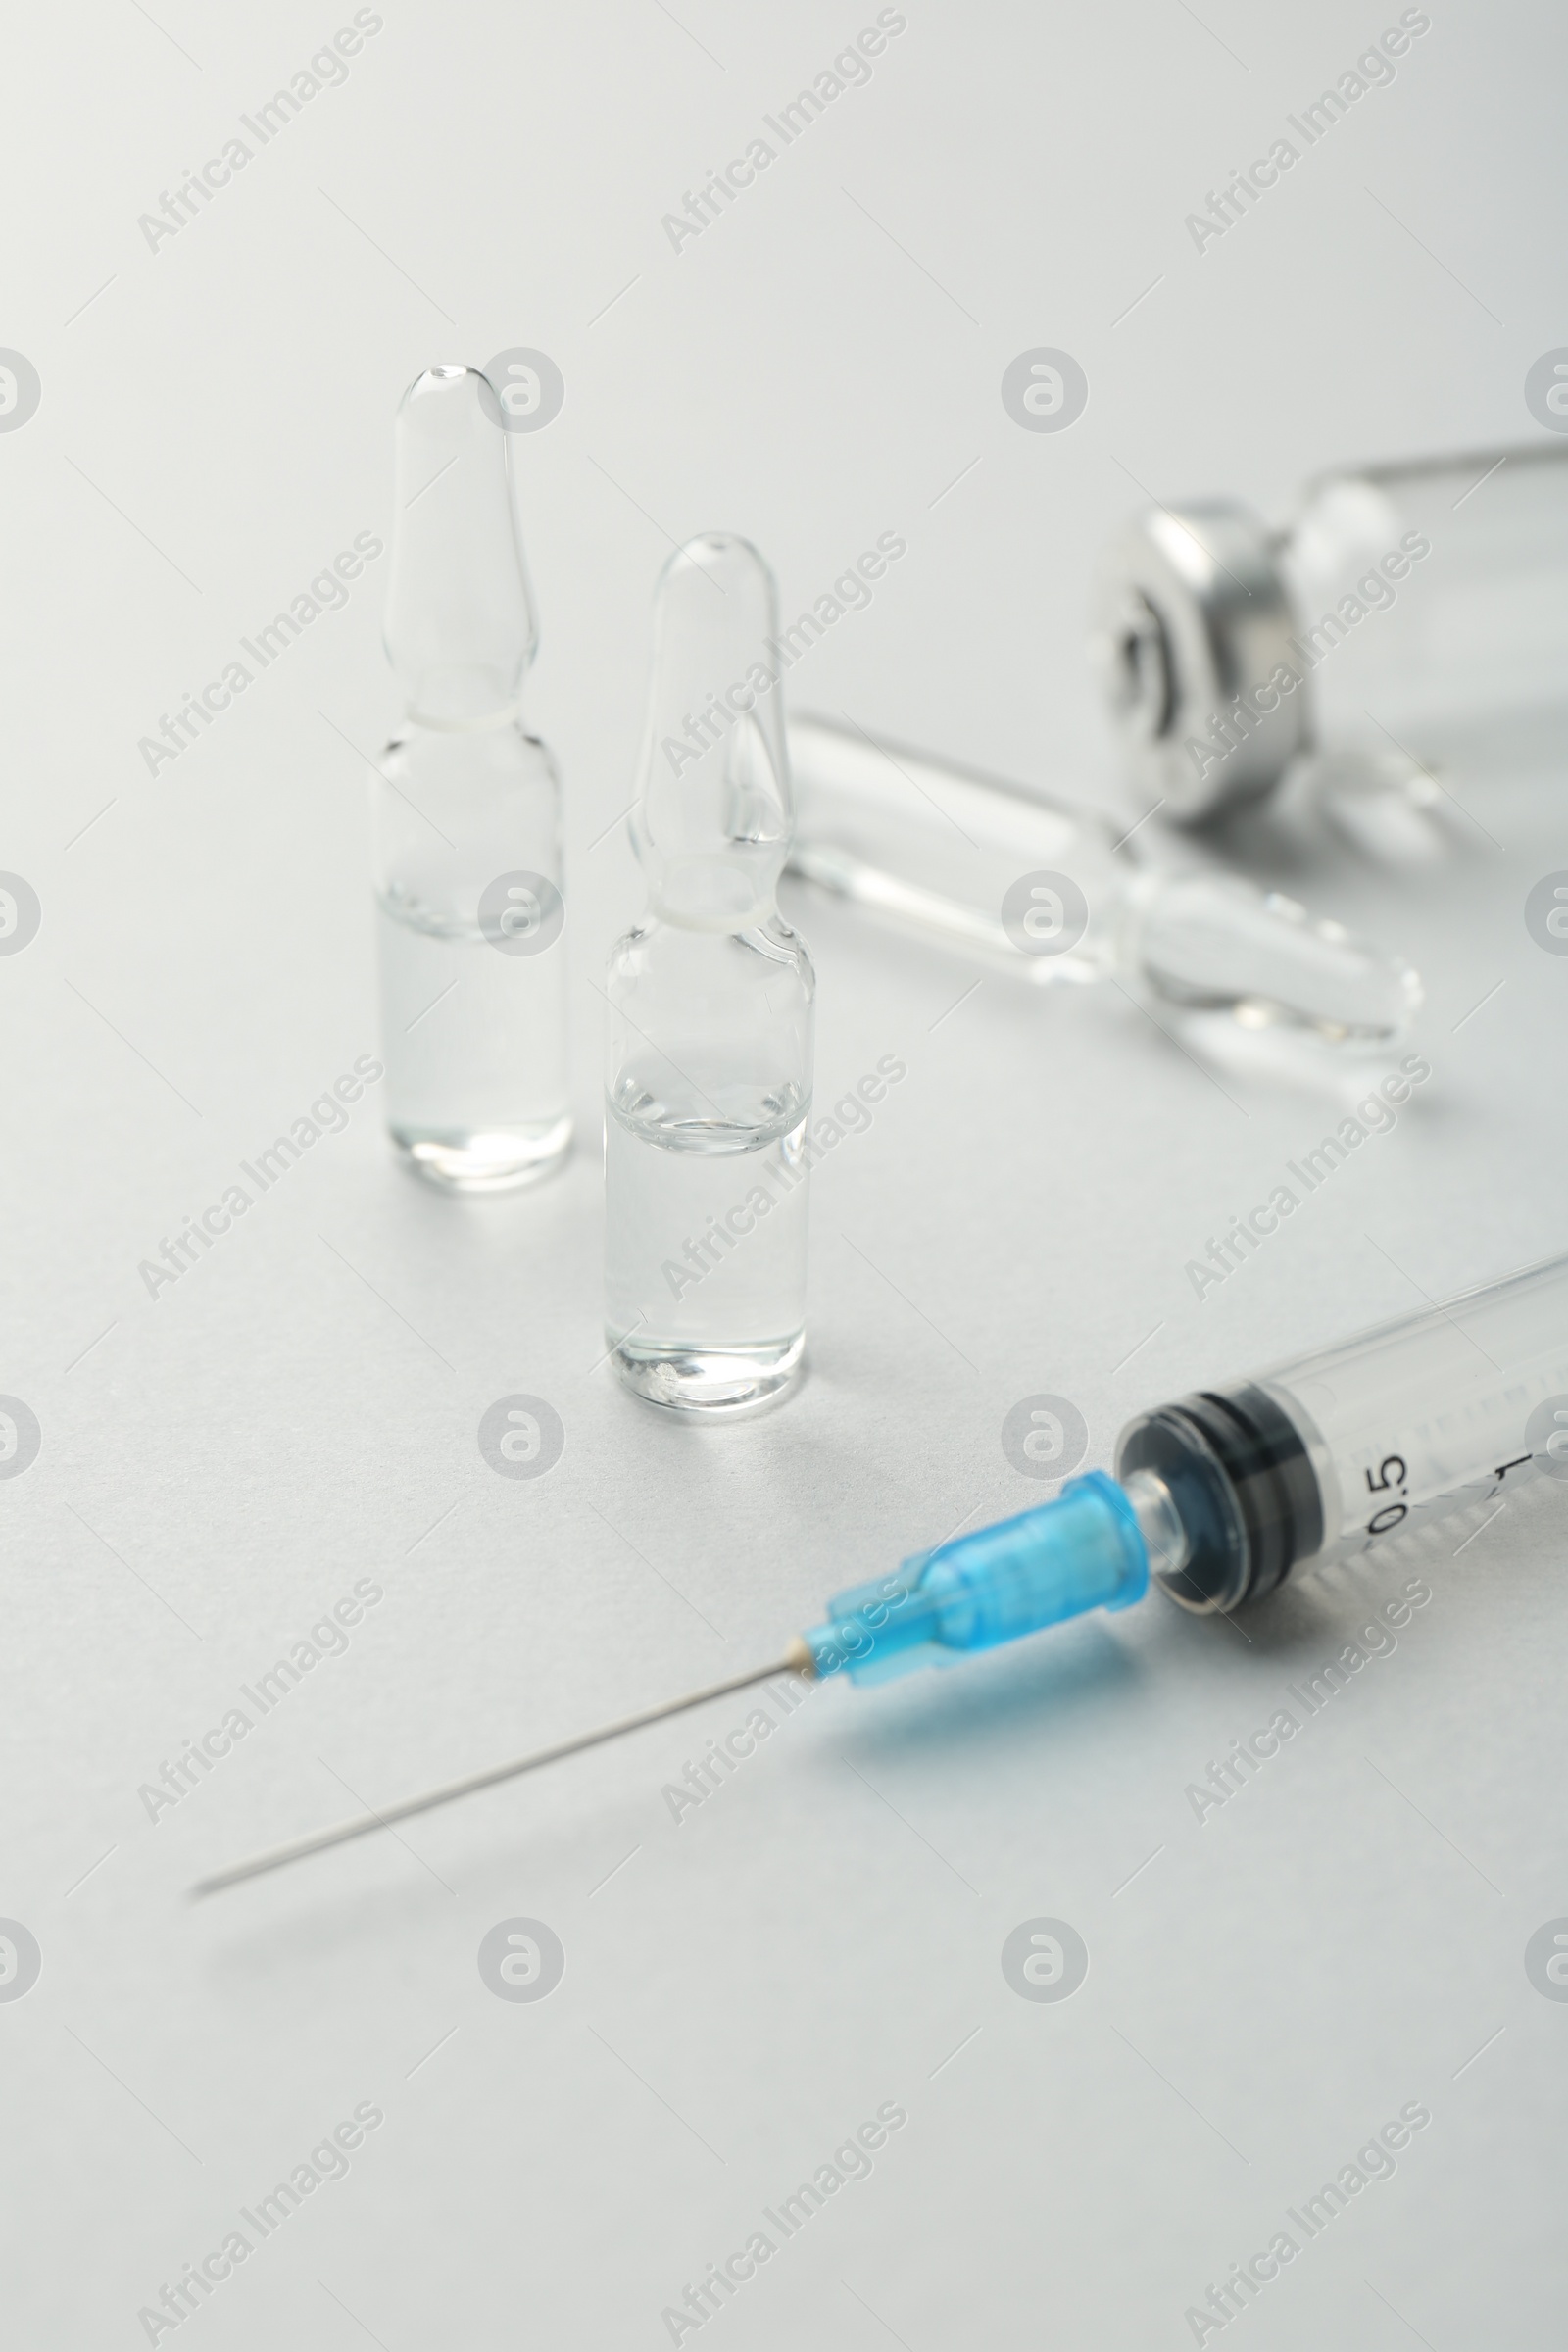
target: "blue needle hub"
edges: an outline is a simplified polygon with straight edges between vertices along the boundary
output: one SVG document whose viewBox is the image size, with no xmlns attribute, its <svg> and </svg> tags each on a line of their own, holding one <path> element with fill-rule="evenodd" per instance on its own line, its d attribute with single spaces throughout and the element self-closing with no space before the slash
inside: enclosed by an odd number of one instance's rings
<svg viewBox="0 0 1568 2352">
<path fill-rule="evenodd" d="M 1141 1598 L 1149 1587 L 1149 1554 L 1132 1503 L 1119 1484 L 1102 1471 L 1068 1481 L 1057 1497 L 1004 1522 L 966 1535 L 906 1560 L 893 1575 L 843 1592 L 829 1602 L 830 1619 L 803 1636 L 819 1677 L 845 1671 L 858 1686 L 883 1682 L 923 1666 L 952 1664 L 967 1654 L 999 1645 L 1096 1608 L 1122 1609 Z"/>
</svg>

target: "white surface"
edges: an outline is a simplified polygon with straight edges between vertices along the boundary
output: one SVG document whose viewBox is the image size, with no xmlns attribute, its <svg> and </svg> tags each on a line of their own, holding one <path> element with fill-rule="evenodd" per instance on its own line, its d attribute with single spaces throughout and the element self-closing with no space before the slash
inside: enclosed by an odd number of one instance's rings
<svg viewBox="0 0 1568 2352">
<path fill-rule="evenodd" d="M 1 1493 L 5 1764 L 1 1907 L 41 1941 L 42 1979 L 0 2016 L 9 2345 L 143 2343 L 137 2313 L 363 2100 L 386 2123 L 185 2326 L 210 2346 L 659 2345 L 662 2311 L 887 2100 L 908 2125 L 710 2325 L 714 2342 L 760 2347 L 1191 2343 L 1184 2312 L 1409 2100 L 1432 2126 L 1246 2313 L 1253 2348 L 1544 2341 L 1561 2304 L 1562 2007 L 1526 1982 L 1526 1936 L 1568 1905 L 1561 1868 L 1564 1494 L 1542 1481 L 1455 1557 L 1459 1528 L 1361 1578 L 1303 1584 L 1234 1634 L 1159 1604 L 880 1695 L 829 1690 L 679 1828 L 659 1791 L 738 1704 L 193 1910 L 187 1882 L 249 1848 L 765 1657 L 829 1593 L 978 1513 L 1038 1500 L 999 1450 L 1003 1413 L 1033 1390 L 1075 1398 L 1102 1461 L 1127 1412 L 1563 1247 L 1562 964 L 1525 935 L 1524 893 L 1568 857 L 1556 795 L 1492 794 L 1463 855 L 1400 877 L 1273 837 L 1274 873 L 1411 952 L 1428 971 L 1430 1087 L 1241 1273 L 1199 1304 L 1182 1265 L 1324 1128 L 1319 1098 L 1200 1071 L 1120 1004 L 1037 1002 L 962 972 L 804 909 L 820 976 L 819 1100 L 896 1052 L 910 1075 L 815 1178 L 809 1381 L 785 1412 L 702 1436 L 665 1427 L 610 1387 L 599 1358 L 598 972 L 639 891 L 619 831 L 640 723 L 648 592 L 670 542 L 715 524 L 756 538 L 795 612 L 886 529 L 910 552 L 791 679 L 798 698 L 1021 776 L 1105 789 L 1080 627 L 1093 552 L 1138 497 L 1229 490 L 1268 504 L 1334 460 L 1526 437 L 1525 368 L 1561 337 L 1563 20 L 1547 7 L 1434 6 L 1432 31 L 1252 215 L 1200 257 L 1182 219 L 1398 12 L 930 7 L 724 218 L 675 255 L 659 219 L 876 15 L 871 7 L 384 8 L 385 30 L 179 237 L 149 253 L 136 220 L 352 13 L 98 4 L 19 26 L 8 84 L 8 341 L 38 366 L 44 405 L 0 450 L 7 681 L 3 858 L 43 900 L 40 937 L 3 963 L 7 1230 L 2 1385 L 40 1415 L 42 1455 Z M 420 367 L 520 343 L 558 359 L 566 408 L 518 453 L 545 643 L 530 707 L 566 775 L 579 1154 L 539 1197 L 455 1206 L 398 1172 L 368 1101 L 173 1289 L 147 1298 L 136 1264 L 374 1042 L 361 763 L 395 716 L 377 638 L 384 563 L 156 780 L 136 741 L 362 530 L 391 531 L 390 414 Z M 1435 1598 L 1306 1736 L 1200 1828 L 1182 1791 L 1412 1572 Z M 136 1790 L 364 1575 L 386 1594 L 352 1640 L 156 1827 Z M 1040 1913 L 1069 1919 L 1091 1947 L 1088 1983 L 1060 2008 L 1021 2002 L 998 1968 L 1005 1933 Z M 1019 432 L 997 397 L 1004 364 L 1039 343 L 1082 360 L 1091 406 L 1062 436 Z M 481 1410 L 513 1389 L 556 1404 L 567 1449 L 537 1485 L 500 1481 L 475 1449 Z M 480 1936 L 516 1913 L 557 1929 L 567 1975 L 538 2007 L 497 2001 L 475 1972 Z"/>
</svg>

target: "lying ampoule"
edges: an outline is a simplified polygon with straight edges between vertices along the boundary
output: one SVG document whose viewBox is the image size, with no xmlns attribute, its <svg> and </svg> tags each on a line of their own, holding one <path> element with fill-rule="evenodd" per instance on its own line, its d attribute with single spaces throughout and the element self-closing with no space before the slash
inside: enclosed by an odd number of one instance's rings
<svg viewBox="0 0 1568 2352">
<path fill-rule="evenodd" d="M 756 549 L 738 536 L 709 535 L 689 542 L 667 564 L 657 589 L 652 682 L 632 842 L 648 883 L 649 910 L 610 955 L 606 1137 L 607 1340 L 620 1380 L 645 1400 L 680 1413 L 736 1415 L 779 1397 L 798 1375 L 804 1345 L 814 976 L 805 945 L 777 914 L 774 892 L 790 846 L 791 805 L 780 687 L 766 642 L 777 635 L 775 583 Z"/>
<path fill-rule="evenodd" d="M 1212 871 L 1169 870 L 1145 860 L 1144 835 L 1080 803 L 1008 784 L 945 760 L 816 717 L 802 716 L 788 727 L 798 806 L 789 869 L 896 929 L 1042 989 L 1115 981 L 1140 1000 L 1184 1012 L 1227 1015 L 1245 1031 L 1294 1032 L 1336 1047 L 1380 1047 L 1403 1035 L 1424 999 L 1420 977 L 1402 957 L 1239 877 Z"/>
<path fill-rule="evenodd" d="M 482 373 L 458 366 L 427 369 L 406 393 L 396 421 L 398 516 L 384 637 L 408 714 L 384 756 L 372 795 L 382 1027 L 390 1135 L 412 1165 L 430 1180 L 461 1190 L 497 1190 L 548 1176 L 565 1158 L 571 1132 L 566 1087 L 559 777 L 548 750 L 519 723 L 520 686 L 537 645 L 537 625 L 513 505 L 506 435 L 496 395 Z"/>
</svg>

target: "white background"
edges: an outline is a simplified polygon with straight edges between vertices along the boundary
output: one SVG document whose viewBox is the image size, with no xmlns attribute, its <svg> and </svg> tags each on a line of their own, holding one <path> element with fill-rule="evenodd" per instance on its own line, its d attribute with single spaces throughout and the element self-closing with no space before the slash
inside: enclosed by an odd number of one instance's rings
<svg viewBox="0 0 1568 2352">
<path fill-rule="evenodd" d="M 1525 1939 L 1568 1905 L 1561 1856 L 1564 1494 L 1542 1480 L 1455 1556 L 1467 1522 L 1356 1575 L 1305 1580 L 1236 1632 L 1149 1605 L 883 1694 L 829 1690 L 678 1828 L 659 1791 L 738 1702 L 194 1909 L 190 1879 L 250 1848 L 762 1659 L 832 1592 L 978 1516 L 1039 1500 L 999 1447 L 1006 1408 L 1037 1390 L 1075 1399 L 1102 1463 L 1127 1413 L 1562 1248 L 1561 962 L 1525 934 L 1525 893 L 1568 857 L 1558 799 L 1479 780 L 1448 858 L 1400 873 L 1267 824 L 1219 849 L 1408 950 L 1427 971 L 1429 1086 L 1242 1272 L 1199 1303 L 1182 1266 L 1324 1131 L 1322 1096 L 1200 1069 L 1123 1002 L 1039 1000 L 970 974 L 795 900 L 819 968 L 818 1100 L 898 1053 L 910 1075 L 814 1178 L 809 1378 L 783 1412 L 726 1432 L 674 1430 L 615 1391 L 600 1358 L 599 972 L 641 895 L 620 828 L 638 744 L 650 588 L 672 542 L 739 528 L 768 553 L 792 614 L 889 529 L 909 553 L 791 677 L 796 698 L 1041 783 L 1115 797 L 1082 648 L 1094 553 L 1141 498 L 1231 492 L 1272 509 L 1333 461 L 1540 438 L 1521 396 L 1529 363 L 1561 341 L 1563 20 L 1549 7 L 1434 4 L 1430 32 L 1241 224 L 1200 256 L 1183 221 L 1398 14 L 1147 0 L 1127 11 L 907 5 L 907 29 L 718 222 L 675 254 L 660 222 L 876 13 L 636 0 L 571 8 L 384 5 L 384 29 L 194 222 L 151 252 L 136 222 L 352 14 L 101 0 L 13 33 L 3 154 L 9 343 L 37 366 L 43 405 L 0 449 L 6 720 L 2 863 L 39 892 L 41 934 L 3 964 L 6 1241 L 0 1384 L 40 1417 L 40 1458 L 1 1491 L 3 1912 L 38 1936 L 42 1979 L 0 2018 L 8 2345 L 144 2343 L 137 2313 L 364 2100 L 385 2124 L 186 2324 L 193 2345 L 660 2345 L 666 2307 L 886 2100 L 909 2123 L 703 2331 L 737 2348 L 1191 2343 L 1184 2312 L 1410 2100 L 1432 2125 L 1235 2324 L 1262 2348 L 1542 2341 L 1561 2303 L 1562 2051 L 1568 2017 L 1526 1981 Z M 179 1284 L 149 1299 L 136 1266 L 374 1041 L 363 765 L 398 714 L 378 640 L 384 561 L 156 779 L 136 744 L 363 529 L 391 537 L 391 413 L 420 368 L 523 344 L 557 359 L 566 406 L 514 453 L 545 639 L 528 709 L 565 774 L 578 1152 L 539 1195 L 454 1204 L 394 1165 L 373 1095 Z M 1404 1636 L 1236 1800 L 1199 1826 L 1183 1790 L 1414 1572 L 1434 1594 Z M 360 1631 L 179 1805 L 150 1824 L 137 1790 L 364 1575 L 386 1594 Z M 1059 2007 L 1019 2001 L 998 1967 L 1005 1934 L 1041 1913 L 1070 1920 L 1091 1949 L 1088 1983 Z M 554 1402 L 567 1447 L 547 1479 L 502 1482 L 475 1448 L 483 1408 L 517 1389 Z M 1092 391 L 1069 432 L 1024 434 L 999 401 L 1004 367 L 1030 345 L 1071 350 Z M 474 1966 L 480 1936 L 517 1913 L 555 1927 L 567 1974 L 538 2006 L 497 2001 Z"/>
</svg>

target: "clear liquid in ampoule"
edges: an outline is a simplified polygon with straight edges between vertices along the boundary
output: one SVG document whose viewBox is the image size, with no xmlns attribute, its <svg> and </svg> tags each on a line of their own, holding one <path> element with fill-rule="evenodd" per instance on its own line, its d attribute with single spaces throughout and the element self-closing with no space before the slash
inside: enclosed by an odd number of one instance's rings
<svg viewBox="0 0 1568 2352">
<path fill-rule="evenodd" d="M 607 1194 L 617 1205 L 607 1238 L 607 1322 L 621 1337 L 614 1351 L 618 1375 L 648 1401 L 677 1407 L 739 1411 L 765 1401 L 789 1385 L 804 1348 L 808 1183 L 803 1156 L 811 1103 L 790 1083 L 720 1119 L 708 1105 L 684 1117 L 627 1071 L 606 1104 Z"/>
<path fill-rule="evenodd" d="M 571 1119 L 565 1104 L 564 961 L 558 955 L 528 962 L 497 953 L 478 925 L 442 920 L 416 905 L 385 893 L 376 900 L 383 1040 L 400 1042 L 388 1058 L 388 1123 L 394 1143 L 420 1172 L 462 1190 L 503 1189 L 548 1174 L 559 1162 L 570 1141 Z"/>
</svg>

